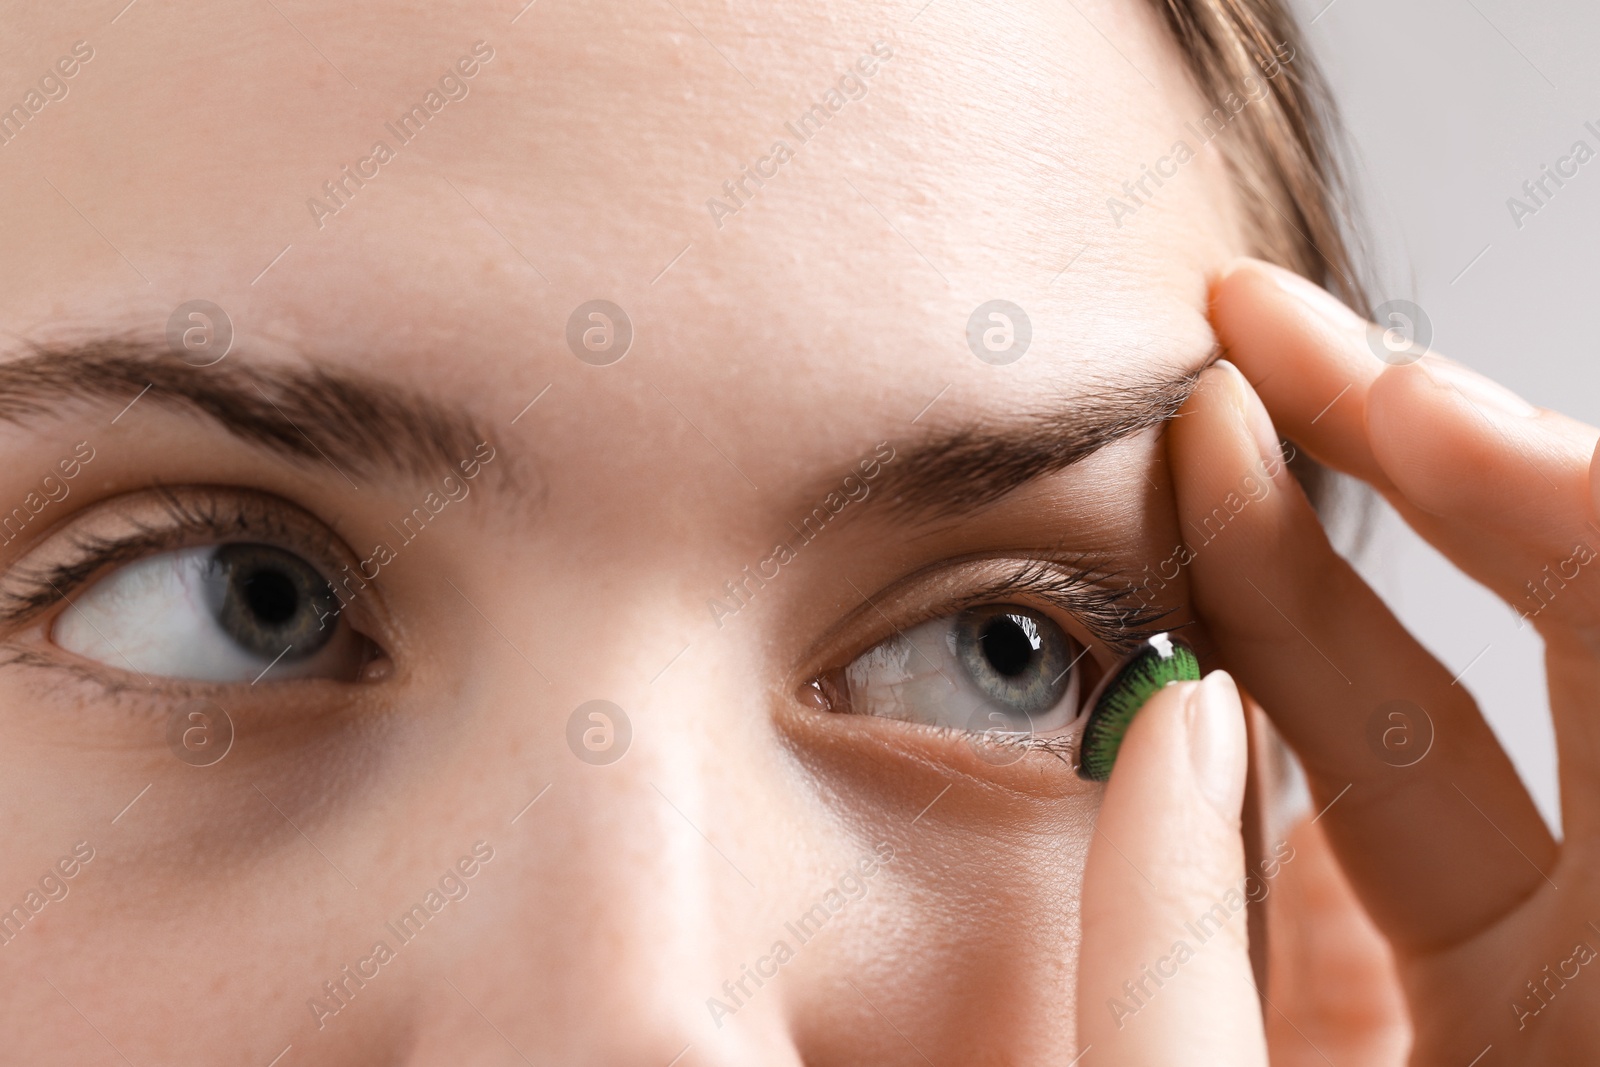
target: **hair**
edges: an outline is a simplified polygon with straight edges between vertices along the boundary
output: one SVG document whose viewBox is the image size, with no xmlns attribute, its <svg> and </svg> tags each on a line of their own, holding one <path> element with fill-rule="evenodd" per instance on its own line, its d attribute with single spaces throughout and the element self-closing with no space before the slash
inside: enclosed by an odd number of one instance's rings
<svg viewBox="0 0 1600 1067">
<path fill-rule="evenodd" d="M 1339 295 L 1343 300 L 1367 314 L 1366 289 L 1351 244 L 1360 230 L 1350 210 L 1351 191 L 1335 147 L 1341 133 L 1338 113 L 1316 61 L 1298 47 L 1299 27 L 1282 0 L 1155 0 L 1186 60 L 1195 84 L 1207 102 L 1219 107 L 1268 64 L 1277 64 L 1277 73 L 1265 79 L 1269 92 L 1237 115 L 1230 135 L 1216 141 L 1247 211 L 1253 254 L 1296 271 Z"/>
<path fill-rule="evenodd" d="M 1319 67 L 1299 45 L 1299 27 L 1282 0 L 1155 0 L 1178 43 L 1202 98 L 1218 107 L 1267 64 L 1278 60 L 1277 75 L 1266 79 L 1270 91 L 1236 116 L 1232 135 L 1216 139 L 1246 212 L 1253 255 L 1293 270 L 1333 292 L 1365 316 L 1372 314 L 1365 277 L 1352 243 L 1360 241 L 1362 230 L 1352 191 L 1335 148 L 1342 134 L 1338 113 Z M 1264 749 L 1268 767 L 1263 777 L 1267 810 L 1260 815 L 1268 824 L 1249 831 L 1262 840 L 1282 832 L 1307 810 L 1301 790 L 1289 785 L 1298 775 L 1298 762 L 1276 731 L 1267 728 Z M 1337 508 L 1340 485 L 1350 484 L 1297 449 L 1288 465 L 1324 519 Z M 1249 916 L 1250 955 L 1258 983 L 1265 985 L 1267 922 L 1258 907 Z M 1355 496 L 1356 523 L 1352 551 L 1360 552 L 1372 528 L 1374 496 L 1364 490 Z"/>
<path fill-rule="evenodd" d="M 1235 116 L 1229 135 L 1216 140 L 1246 212 L 1252 254 L 1292 270 L 1325 287 L 1366 316 L 1371 313 L 1364 270 L 1358 260 L 1366 258 L 1354 198 L 1336 147 L 1343 136 L 1339 115 L 1319 66 L 1299 45 L 1299 27 L 1283 0 L 1153 0 L 1178 44 L 1201 96 L 1216 108 L 1260 74 L 1265 65 L 1277 63 L 1276 75 L 1265 79 L 1269 91 Z M 1290 467 L 1321 511 L 1330 506 L 1335 483 L 1329 472 L 1298 450 Z"/>
</svg>

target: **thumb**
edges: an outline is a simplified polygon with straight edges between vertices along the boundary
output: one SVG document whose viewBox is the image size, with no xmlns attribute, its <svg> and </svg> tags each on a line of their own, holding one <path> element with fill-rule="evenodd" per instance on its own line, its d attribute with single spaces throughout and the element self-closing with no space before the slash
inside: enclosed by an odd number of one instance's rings
<svg viewBox="0 0 1600 1067">
<path fill-rule="evenodd" d="M 1240 818 L 1246 771 L 1246 734 L 1239 692 L 1228 674 L 1216 670 L 1200 682 L 1173 683 L 1154 694 L 1137 715 L 1123 743 L 1107 787 L 1087 861 L 1081 905 L 1083 935 L 1077 996 L 1079 1040 L 1093 1050 L 1095 1061 L 1134 1067 L 1226 1063 L 1243 1067 L 1267 1064 L 1264 1035 L 1247 947 L 1246 886 Z"/>
</svg>

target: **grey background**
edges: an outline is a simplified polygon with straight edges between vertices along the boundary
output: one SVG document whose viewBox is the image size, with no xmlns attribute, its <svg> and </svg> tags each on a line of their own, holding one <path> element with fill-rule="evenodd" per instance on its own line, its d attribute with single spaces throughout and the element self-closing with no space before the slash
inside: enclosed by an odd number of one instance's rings
<svg viewBox="0 0 1600 1067">
<path fill-rule="evenodd" d="M 1600 158 L 1591 161 L 1518 229 L 1505 202 L 1581 138 L 1600 153 L 1600 140 L 1583 128 L 1586 120 L 1600 127 L 1600 7 L 1586 0 L 1291 0 L 1310 48 L 1330 79 L 1344 116 L 1380 282 L 1375 302 L 1398 296 L 1416 300 L 1432 317 L 1435 349 L 1503 382 L 1533 402 L 1600 425 L 1600 370 L 1594 326 L 1600 307 Z M 1473 691 L 1551 824 L 1558 825 L 1555 753 L 1537 637 L 1491 594 L 1454 570 L 1385 509 L 1359 565 L 1412 631 Z"/>
</svg>

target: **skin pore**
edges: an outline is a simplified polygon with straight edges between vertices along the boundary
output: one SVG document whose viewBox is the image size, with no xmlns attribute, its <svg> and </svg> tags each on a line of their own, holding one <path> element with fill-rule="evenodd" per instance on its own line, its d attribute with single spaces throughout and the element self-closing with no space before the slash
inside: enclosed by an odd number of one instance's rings
<svg viewBox="0 0 1600 1067">
<path fill-rule="evenodd" d="M 53 647 L 48 624 L 68 603 L 2 625 L 0 903 L 9 908 L 81 840 L 94 856 L 0 953 L 0 1001 L 31 1026 L 9 1039 L 28 1062 L 214 1061 L 318 1063 L 871 1063 L 1071 1061 L 1077 890 L 1100 789 L 1048 752 L 997 761 L 956 731 L 819 711 L 796 696 L 808 681 L 1038 562 L 1135 574 L 1179 540 L 1157 421 L 1215 345 L 1205 314 L 1207 272 L 1248 249 L 1218 151 L 1206 148 L 1118 226 L 1103 205 L 1205 112 L 1157 18 L 1140 3 L 721 8 L 543 2 L 535 6 L 204 5 L 14 10 L 8 70 L 44 69 L 84 39 L 94 56 L 2 152 L 4 373 L 66 364 L 93 381 L 0 408 L 0 507 L 9 512 L 84 441 L 95 457 L 0 555 L 7 577 L 58 557 L 90 520 L 126 531 L 165 522 L 159 486 L 201 491 L 217 520 L 253 515 L 254 533 L 327 569 L 375 574 L 339 618 L 383 651 L 358 681 L 266 675 L 229 684 L 155 678 Z M 865 86 L 731 215 L 706 208 L 878 42 L 886 46 Z M 730 615 L 708 607 L 870 456 L 882 465 L 870 487 Z M 721 1019 L 707 1008 L 866 856 L 878 859 L 824 929 Z M 223 362 L 195 368 L 162 355 L 172 309 L 199 298 L 224 308 L 237 335 Z M 202 698 L 227 709 L 236 733 L 225 759 L 203 768 L 175 759 L 166 737 L 175 710 Z M 567 349 L 568 315 L 594 298 L 624 307 L 636 336 L 621 362 L 593 367 Z M 995 297 L 1026 309 L 1034 341 L 1022 360 L 995 367 L 967 348 L 968 316 Z M 574 708 L 603 698 L 624 709 L 633 732 L 624 758 L 603 767 L 576 759 L 566 731 Z M 354 412 L 315 404 L 335 383 L 353 383 L 438 417 L 362 437 Z M 385 128 L 469 55 L 477 73 L 403 146 Z M 331 215 L 306 206 L 382 138 L 396 152 Z M 1103 423 L 1117 389 L 1139 394 L 1102 448 L 1052 453 L 1049 433 Z M 396 951 L 329 1016 L 307 1008 L 381 940 Z M 954 459 L 1010 490 L 997 499 L 970 482 L 934 513 L 919 505 Z M 403 945 L 385 927 L 448 877 L 455 897 Z M 1116 653 L 1059 604 L 1024 600 L 1093 648 L 1085 670 L 1106 670 Z M 466 487 L 407 541 L 394 529 L 449 477 Z M 182 377 L 242 396 L 232 408 L 183 401 Z M 108 339 L 135 345 L 118 369 L 78 362 Z M 1039 476 L 1005 481 L 993 454 L 1030 463 Z M 994 435 L 1011 451 L 962 450 L 963 431 Z"/>
</svg>

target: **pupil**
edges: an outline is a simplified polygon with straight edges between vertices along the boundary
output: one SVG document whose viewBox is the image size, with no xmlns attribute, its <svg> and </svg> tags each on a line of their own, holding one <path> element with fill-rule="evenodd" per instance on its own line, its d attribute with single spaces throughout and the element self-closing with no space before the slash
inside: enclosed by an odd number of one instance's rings
<svg viewBox="0 0 1600 1067">
<path fill-rule="evenodd" d="M 253 615 L 262 622 L 271 625 L 281 625 L 293 618 L 299 606 L 299 594 L 292 579 L 280 571 L 260 570 L 249 575 L 241 582 L 243 597 Z"/>
<path fill-rule="evenodd" d="M 985 657 L 991 666 L 1003 676 L 1012 677 L 1019 674 L 1028 667 L 1033 658 L 1035 650 L 1028 634 L 1013 619 L 1002 617 L 990 622 L 981 633 L 980 642 Z"/>
</svg>

